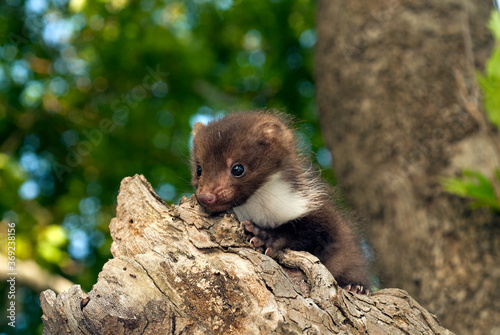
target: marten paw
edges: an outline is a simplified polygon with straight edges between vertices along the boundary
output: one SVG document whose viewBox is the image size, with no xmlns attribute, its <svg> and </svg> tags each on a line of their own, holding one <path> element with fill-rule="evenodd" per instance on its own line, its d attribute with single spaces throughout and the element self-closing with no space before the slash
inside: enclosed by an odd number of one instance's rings
<svg viewBox="0 0 500 335">
<path fill-rule="evenodd" d="M 247 234 L 247 240 L 257 249 L 264 252 L 268 257 L 275 258 L 280 250 L 283 248 L 284 242 L 282 238 L 273 238 L 270 232 L 258 227 L 249 221 L 244 221 L 240 223 L 242 223 L 244 227 Z"/>
<path fill-rule="evenodd" d="M 249 221 L 244 221 L 240 223 L 242 223 L 244 227 L 245 232 L 247 235 L 247 241 L 249 241 L 255 248 L 259 248 L 265 244 L 265 240 L 263 238 L 263 232 L 261 229 L 254 225 Z"/>
<path fill-rule="evenodd" d="M 256 227 L 258 226 L 253 225 L 253 223 L 249 221 L 242 221 L 241 223 L 244 227 L 245 233 L 247 233 L 247 238 L 250 238 L 260 232 L 260 228 Z"/>
<path fill-rule="evenodd" d="M 370 291 L 368 291 L 370 290 L 365 288 L 361 285 L 350 284 L 343 287 L 344 290 L 357 294 L 369 295 Z"/>
</svg>

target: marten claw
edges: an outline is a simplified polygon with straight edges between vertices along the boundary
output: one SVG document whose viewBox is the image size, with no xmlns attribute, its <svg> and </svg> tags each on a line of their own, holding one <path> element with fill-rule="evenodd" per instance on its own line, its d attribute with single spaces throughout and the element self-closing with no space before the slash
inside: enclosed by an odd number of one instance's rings
<svg viewBox="0 0 500 335">
<path fill-rule="evenodd" d="M 254 235 L 258 234 L 259 230 L 258 228 L 249 221 L 243 221 L 241 222 L 244 227 L 245 231 L 249 233 Z"/>
<path fill-rule="evenodd" d="M 262 246 L 264 245 L 264 241 L 263 241 L 255 236 L 250 239 L 250 243 L 255 247 L 257 248 Z"/>
<path fill-rule="evenodd" d="M 263 247 L 264 254 L 272 258 L 276 258 L 278 251 L 282 249 L 283 245 L 282 241 L 279 243 L 271 238 L 268 231 L 265 230 L 258 227 L 249 221 L 241 221 L 247 235 L 247 239 L 252 245 L 252 246 L 258 250 Z"/>
<path fill-rule="evenodd" d="M 344 290 L 357 294 L 363 294 L 367 295 L 370 293 L 368 289 L 366 289 L 361 285 L 354 285 L 350 284 L 343 287 Z"/>
<path fill-rule="evenodd" d="M 277 254 L 273 248 L 269 247 L 265 249 L 265 255 L 270 256 L 268 257 L 274 258 L 278 255 Z"/>
<path fill-rule="evenodd" d="M 250 222 L 251 221 L 243 221 L 241 222 L 244 227 L 245 231 L 247 234 L 247 240 L 251 243 L 254 248 L 258 248 L 264 245 L 265 241 L 260 237 L 257 235 L 261 234 L 261 230 Z"/>
</svg>

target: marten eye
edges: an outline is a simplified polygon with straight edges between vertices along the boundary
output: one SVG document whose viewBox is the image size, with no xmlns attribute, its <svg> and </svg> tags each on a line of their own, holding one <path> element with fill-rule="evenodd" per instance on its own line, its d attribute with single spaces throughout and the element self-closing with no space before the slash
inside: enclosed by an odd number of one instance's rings
<svg viewBox="0 0 500 335">
<path fill-rule="evenodd" d="M 196 169 L 196 177 L 199 178 L 201 177 L 202 173 L 202 169 L 200 165 L 198 165 Z"/>
<path fill-rule="evenodd" d="M 236 177 L 240 177 L 244 175 L 245 169 L 243 165 L 241 164 L 236 164 L 232 167 L 231 172 L 231 174 Z"/>
</svg>

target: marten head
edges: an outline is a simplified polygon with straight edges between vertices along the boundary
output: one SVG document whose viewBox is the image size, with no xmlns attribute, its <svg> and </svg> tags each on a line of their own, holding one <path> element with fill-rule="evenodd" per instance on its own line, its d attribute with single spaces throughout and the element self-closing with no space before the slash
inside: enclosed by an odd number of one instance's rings
<svg viewBox="0 0 500 335">
<path fill-rule="evenodd" d="M 244 113 L 235 113 L 205 125 L 201 123 L 196 123 L 193 131 L 193 145 L 191 153 L 192 184 L 196 189 L 196 195 L 199 201 L 207 211 L 212 213 L 224 211 L 236 206 L 242 205 L 271 175 L 281 171 L 293 171 L 297 165 L 297 158 L 294 133 L 288 126 L 285 117 L 263 112 L 248 112 Z"/>
</svg>

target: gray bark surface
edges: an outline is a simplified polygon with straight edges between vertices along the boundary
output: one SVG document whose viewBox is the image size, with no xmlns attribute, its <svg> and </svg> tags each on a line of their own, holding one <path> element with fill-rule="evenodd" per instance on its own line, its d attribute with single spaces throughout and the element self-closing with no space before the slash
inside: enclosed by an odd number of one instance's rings
<svg viewBox="0 0 500 335">
<path fill-rule="evenodd" d="M 85 294 L 78 285 L 58 295 L 49 289 L 41 294 L 44 328 L 42 334 L 292 334 L 452 334 L 441 326 L 435 317 L 424 309 L 404 291 L 396 289 L 381 290 L 368 296 L 352 294 L 339 288 L 331 274 L 314 256 L 304 252 L 285 251 L 278 256 L 278 262 L 252 249 L 247 242 L 242 227 L 232 215 L 210 216 L 204 213 L 194 199 L 184 198 L 178 206 L 167 206 L 155 193 L 143 176 L 136 176 L 123 179 L 117 201 L 117 214 L 109 226 L 113 241 L 111 249 L 114 258 L 106 262 L 92 291 Z"/>
<path fill-rule="evenodd" d="M 480 103 L 481 98 L 475 75 L 476 69 L 483 70 L 494 41 L 486 27 L 492 5 L 491 1 L 459 0 L 406 1 L 388 0 L 367 2 L 361 1 L 320 0 L 318 6 L 318 40 L 316 54 L 316 80 L 321 123 L 325 140 L 332 153 L 333 167 L 348 202 L 370 223 L 367 228 L 367 239 L 375 251 L 377 269 L 384 287 L 399 287 L 406 290 L 441 320 L 446 327 L 463 334 L 496 334 L 500 332 L 500 218 L 485 209 L 470 210 L 469 201 L 443 192 L 439 178 L 456 176 L 464 169 L 476 169 L 490 177 L 500 164 L 500 139 L 497 132 L 487 123 Z"/>
</svg>

